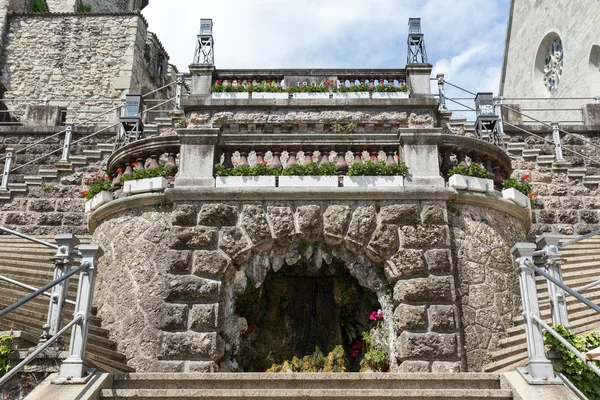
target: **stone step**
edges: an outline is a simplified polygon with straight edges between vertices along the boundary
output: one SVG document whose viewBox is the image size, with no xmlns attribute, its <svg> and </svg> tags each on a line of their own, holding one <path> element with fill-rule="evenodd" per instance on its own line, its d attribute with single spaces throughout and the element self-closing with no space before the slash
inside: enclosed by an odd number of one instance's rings
<svg viewBox="0 0 600 400">
<path fill-rule="evenodd" d="M 159 132 L 159 128 L 158 125 L 154 124 L 148 124 L 144 126 L 144 132 L 146 135 L 151 134 L 156 134 Z"/>
<path fill-rule="evenodd" d="M 135 370 L 134 368 L 130 367 L 126 364 L 109 359 L 105 358 L 100 354 L 96 354 L 91 352 L 87 352 L 85 357 L 88 362 L 93 366 L 98 367 L 99 369 L 112 374 L 134 372 Z"/>
<path fill-rule="evenodd" d="M 541 151 L 541 149 L 537 149 L 536 148 L 532 149 L 524 149 L 522 152 L 522 157 L 525 159 L 537 159 L 538 156 Z"/>
<path fill-rule="evenodd" d="M 114 143 L 100 143 L 96 145 L 97 149 L 103 152 L 112 152 L 114 149 Z"/>
<path fill-rule="evenodd" d="M 587 173 L 587 169 L 585 168 L 569 168 L 567 172 L 569 180 L 570 179 L 582 179 Z"/>
<path fill-rule="evenodd" d="M 56 169 L 41 169 L 38 171 L 39 175 L 43 178 L 57 178 L 58 176 L 58 170 Z"/>
<path fill-rule="evenodd" d="M 554 155 L 539 155 L 536 161 L 539 166 L 547 167 L 551 167 L 554 162 L 555 158 Z"/>
<path fill-rule="evenodd" d="M 85 157 L 90 160 L 100 160 L 102 157 L 102 152 L 99 150 L 83 150 L 82 152 Z"/>
<path fill-rule="evenodd" d="M 511 153 L 515 153 L 520 154 L 527 148 L 527 144 L 524 142 L 508 142 L 507 144 L 506 142 L 507 151 Z"/>
<path fill-rule="evenodd" d="M 69 160 L 74 166 L 83 166 L 88 164 L 88 158 L 84 156 L 71 156 Z"/>
<path fill-rule="evenodd" d="M 491 363 L 483 367 L 484 372 L 502 372 L 511 371 L 515 369 L 520 366 L 523 366 L 527 360 L 527 352 L 523 352 L 506 358 L 500 359 L 496 359 Z M 493 358 L 493 352 L 492 355 Z"/>
<path fill-rule="evenodd" d="M 25 184 L 30 185 L 41 185 L 43 180 L 42 176 L 38 175 L 30 175 L 28 176 L 24 176 L 24 180 Z"/>
<path fill-rule="evenodd" d="M 600 184 L 600 175 L 588 175 L 583 178 L 583 184 L 586 185 L 595 185 Z"/>
<path fill-rule="evenodd" d="M 138 400 L 163 399 L 226 399 L 230 400 L 245 399 L 311 399 L 315 400 L 338 399 L 357 399 L 388 400 L 392 399 L 415 400 L 425 399 L 448 400 L 460 399 L 469 400 L 509 400 L 513 399 L 512 390 L 473 389 L 469 390 L 457 389 L 411 389 L 402 390 L 362 389 L 311 389 L 300 390 L 280 389 L 227 389 L 223 390 L 215 389 L 209 391 L 198 389 L 175 389 L 149 390 L 145 389 L 125 390 L 102 389 L 100 395 L 100 399 L 123 399 L 134 398 Z"/>
<path fill-rule="evenodd" d="M 517 335 L 512 335 L 508 337 L 500 339 L 498 346 L 503 349 L 511 346 L 515 346 L 525 342 L 526 338 L 525 334 L 524 329 Z M 584 325 L 572 329 L 576 334 L 585 332 L 589 330 L 589 325 Z M 493 354 L 496 359 L 501 358 L 501 355 L 496 355 L 496 351 Z"/>
</svg>

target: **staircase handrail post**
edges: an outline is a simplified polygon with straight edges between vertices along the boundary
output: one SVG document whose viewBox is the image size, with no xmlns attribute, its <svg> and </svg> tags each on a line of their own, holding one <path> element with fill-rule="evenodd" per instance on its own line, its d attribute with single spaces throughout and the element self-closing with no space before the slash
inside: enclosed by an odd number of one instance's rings
<svg viewBox="0 0 600 400">
<path fill-rule="evenodd" d="M 180 73 L 179 72 L 176 76 L 176 98 L 175 102 L 176 110 L 179 111 L 182 109 L 182 100 L 183 92 L 184 78 L 184 74 Z"/>
<path fill-rule="evenodd" d="M 0 191 L 8 191 L 8 184 L 11 168 L 12 170 L 12 165 L 14 152 L 14 148 L 7 148 L 6 151 L 4 170 L 3 169 L 2 180 L 0 186 Z"/>
<path fill-rule="evenodd" d="M 558 122 L 552 122 L 551 125 L 553 130 L 552 134 L 554 143 L 555 151 L 555 162 L 563 162 L 565 161 L 563 156 L 561 140 L 560 135 L 560 127 Z"/>
<path fill-rule="evenodd" d="M 542 384 L 549 381 L 553 381 L 555 378 L 552 363 L 546 358 L 542 327 L 533 320 L 532 315 L 540 316 L 536 282 L 534 270 L 526 265 L 528 261 L 533 263 L 533 253 L 537 247 L 535 244 L 526 242 L 519 242 L 510 250 L 511 254 L 515 257 L 518 264 L 518 270 L 523 309 L 523 313 L 528 354 L 528 360 L 524 367 L 518 369 L 521 375 L 531 384 Z"/>
<path fill-rule="evenodd" d="M 61 366 L 57 382 L 81 383 L 87 381 L 91 375 L 84 362 L 85 352 L 90 319 L 98 258 L 102 256 L 103 252 L 101 248 L 97 245 L 91 244 L 83 244 L 78 247 L 82 255 L 81 262 L 81 266 L 88 266 L 85 270 L 80 273 L 74 317 L 81 316 L 81 320 L 78 324 L 74 325 L 72 330 L 68 357 L 63 362 Z"/>
<path fill-rule="evenodd" d="M 69 123 L 66 127 L 65 132 L 65 136 L 62 155 L 60 162 L 65 162 L 65 163 L 69 162 L 69 156 L 70 148 L 72 140 L 73 130 L 74 125 Z"/>
<path fill-rule="evenodd" d="M 439 109 L 442 110 L 447 110 L 446 100 L 445 87 L 445 79 L 444 81 L 445 76 L 444 74 L 438 73 L 436 77 L 436 79 L 438 83 L 438 88 L 440 105 Z"/>
<path fill-rule="evenodd" d="M 64 307 L 68 294 L 68 278 L 52 288 L 50 295 L 49 306 L 46 325 L 44 325 L 40 343 L 45 342 L 62 329 L 64 314 Z M 79 239 L 74 234 L 60 234 L 55 236 L 58 247 L 56 254 L 51 258 L 55 266 L 53 280 L 57 280 L 70 272 L 73 260 L 72 251 L 79 243 Z"/>
<path fill-rule="evenodd" d="M 545 264 L 545 268 L 549 275 L 563 283 L 562 268 L 563 260 L 561 257 L 558 245 L 563 236 L 562 234 L 550 233 L 545 233 L 537 237 L 536 242 L 539 248 L 540 246 L 545 253 L 542 259 Z M 570 330 L 566 300 L 567 296 L 563 289 L 548 280 L 547 285 L 548 295 L 550 300 L 553 325 L 561 324 Z"/>
</svg>

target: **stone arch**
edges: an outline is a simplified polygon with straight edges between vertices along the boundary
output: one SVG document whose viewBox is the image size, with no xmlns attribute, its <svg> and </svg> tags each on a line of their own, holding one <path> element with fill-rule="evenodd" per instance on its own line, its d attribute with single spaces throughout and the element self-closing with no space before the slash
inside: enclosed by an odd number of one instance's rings
<svg viewBox="0 0 600 400">
<path fill-rule="evenodd" d="M 551 31 L 545 35 L 540 44 L 534 59 L 533 75 L 534 89 L 538 96 L 545 97 L 549 97 L 555 95 L 559 89 L 562 76 L 564 53 L 564 44 L 561 35 L 555 31 Z"/>
</svg>

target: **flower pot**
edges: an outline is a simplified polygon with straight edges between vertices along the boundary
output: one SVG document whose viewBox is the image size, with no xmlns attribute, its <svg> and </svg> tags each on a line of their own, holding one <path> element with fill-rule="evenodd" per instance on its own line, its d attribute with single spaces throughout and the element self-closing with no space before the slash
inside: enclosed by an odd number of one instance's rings
<svg viewBox="0 0 600 400">
<path fill-rule="evenodd" d="M 514 188 L 510 188 L 502 191 L 503 198 L 511 201 L 517 205 L 524 208 L 526 207 L 531 208 L 531 203 L 529 197 L 525 195 L 519 191 Z"/>
<path fill-rule="evenodd" d="M 338 187 L 338 176 L 280 176 L 278 186 L 281 187 Z"/>
<path fill-rule="evenodd" d="M 252 95 L 252 99 L 286 99 L 290 98 L 288 93 L 280 92 L 252 92 L 251 97 Z"/>
<path fill-rule="evenodd" d="M 227 100 L 238 99 L 248 99 L 249 97 L 249 93 L 247 92 L 215 92 L 217 93 L 212 93 L 212 98 L 215 99 L 223 99 Z"/>
<path fill-rule="evenodd" d="M 107 191 L 102 191 L 94 196 L 93 198 L 85 202 L 85 211 L 86 213 L 90 212 L 111 201 L 113 197 L 112 193 Z"/>
<path fill-rule="evenodd" d="M 449 186 L 455 189 L 460 190 L 465 190 L 479 192 L 494 191 L 494 185 L 493 180 L 455 174 L 449 178 Z"/>
<path fill-rule="evenodd" d="M 333 94 L 333 98 L 336 99 L 369 99 L 370 97 L 370 93 L 368 92 L 334 92 Z"/>
<path fill-rule="evenodd" d="M 343 181 L 344 187 L 391 187 L 404 186 L 404 177 L 400 176 L 344 176 Z"/>
<path fill-rule="evenodd" d="M 123 193 L 128 194 L 133 194 L 149 192 L 163 191 L 168 188 L 169 183 L 167 179 L 163 177 L 157 177 L 153 178 L 148 178 L 136 180 L 125 181 L 123 185 Z"/>
<path fill-rule="evenodd" d="M 276 176 L 226 176 L 224 177 L 216 177 L 216 187 L 276 187 Z"/>
<path fill-rule="evenodd" d="M 407 92 L 373 92 L 372 95 L 372 99 L 405 99 L 409 98 L 409 93 Z"/>
<path fill-rule="evenodd" d="M 296 99 L 329 99 L 330 97 L 330 93 L 328 92 L 319 92 L 311 93 L 309 92 L 305 93 L 302 92 L 298 93 L 293 93 L 293 98 Z"/>
</svg>

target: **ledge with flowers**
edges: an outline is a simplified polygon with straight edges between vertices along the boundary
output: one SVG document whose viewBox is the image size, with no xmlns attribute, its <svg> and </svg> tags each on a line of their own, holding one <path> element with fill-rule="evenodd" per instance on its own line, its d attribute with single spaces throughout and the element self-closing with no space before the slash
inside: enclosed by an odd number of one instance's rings
<svg viewBox="0 0 600 400">
<path fill-rule="evenodd" d="M 323 82 L 307 81 L 286 87 L 277 81 L 271 81 L 223 80 L 216 80 L 212 88 L 212 99 L 286 99 L 290 98 L 297 99 L 396 99 L 409 98 L 408 88 L 400 82 L 396 85 L 392 81 L 376 80 L 369 83 L 363 83 L 346 85 L 346 83 L 335 79 L 331 79 Z"/>
<path fill-rule="evenodd" d="M 478 163 L 473 162 L 468 165 L 463 164 L 459 164 L 450 169 L 448 173 L 449 177 L 449 186 L 458 190 L 465 190 L 477 192 L 494 192 L 496 188 L 492 173 L 487 170 Z M 530 181 L 530 175 L 524 173 L 521 177 L 506 179 L 502 176 L 499 177 L 499 186 L 502 190 L 502 197 L 523 208 L 531 209 L 532 202 L 534 202 L 537 194 L 533 193 Z"/>
</svg>

